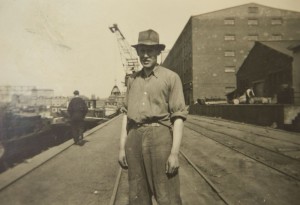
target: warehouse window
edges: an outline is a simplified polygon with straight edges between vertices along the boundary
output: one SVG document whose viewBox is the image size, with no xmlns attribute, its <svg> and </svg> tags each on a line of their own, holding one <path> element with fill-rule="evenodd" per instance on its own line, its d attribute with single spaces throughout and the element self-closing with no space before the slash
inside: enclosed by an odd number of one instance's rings
<svg viewBox="0 0 300 205">
<path fill-rule="evenodd" d="M 271 20 L 271 24 L 274 25 L 281 25 L 283 22 L 282 18 L 275 18 Z"/>
<path fill-rule="evenodd" d="M 225 41 L 234 41 L 235 39 L 235 35 L 229 34 L 227 35 L 225 35 L 224 38 Z"/>
<path fill-rule="evenodd" d="M 272 40 L 282 40 L 282 35 L 280 34 L 273 34 L 272 36 Z"/>
<path fill-rule="evenodd" d="M 258 25 L 258 19 L 248 19 L 248 25 Z"/>
<path fill-rule="evenodd" d="M 235 56 L 235 52 L 233 51 L 225 51 L 224 54 L 224 56 L 228 57 L 232 57 Z"/>
<path fill-rule="evenodd" d="M 225 66 L 224 72 L 227 73 L 235 73 L 235 66 Z"/>
<path fill-rule="evenodd" d="M 258 35 L 256 34 L 249 34 L 248 36 L 248 40 L 251 41 L 257 41 L 258 39 Z"/>
<path fill-rule="evenodd" d="M 227 18 L 229 19 L 224 19 L 224 24 L 227 25 L 234 25 L 235 23 L 235 19 L 233 18 Z"/>
<path fill-rule="evenodd" d="M 251 13 L 258 13 L 258 7 L 248 7 L 248 12 Z"/>
</svg>

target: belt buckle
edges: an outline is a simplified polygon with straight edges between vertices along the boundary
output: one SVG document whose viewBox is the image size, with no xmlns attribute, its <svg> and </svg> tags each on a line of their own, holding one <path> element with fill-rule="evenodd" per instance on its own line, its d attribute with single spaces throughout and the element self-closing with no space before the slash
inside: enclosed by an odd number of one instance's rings
<svg viewBox="0 0 300 205">
<path fill-rule="evenodd" d="M 149 127 L 156 127 L 160 126 L 158 123 L 154 122 L 152 123 L 147 123 L 143 124 L 144 126 Z"/>
</svg>

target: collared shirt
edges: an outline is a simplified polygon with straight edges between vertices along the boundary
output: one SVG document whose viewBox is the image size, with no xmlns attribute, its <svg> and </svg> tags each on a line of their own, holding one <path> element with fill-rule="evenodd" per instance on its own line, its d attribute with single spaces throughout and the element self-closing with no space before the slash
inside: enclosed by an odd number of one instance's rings
<svg viewBox="0 0 300 205">
<path fill-rule="evenodd" d="M 144 70 L 138 72 L 129 77 L 128 81 L 125 107 L 127 110 L 127 117 L 137 123 L 141 123 L 149 121 L 162 120 L 171 120 L 171 122 L 177 117 L 181 117 L 184 121 L 187 116 L 187 110 L 185 104 L 183 93 L 182 84 L 180 79 L 178 75 L 174 72 L 168 69 L 161 66 L 156 66 L 150 75 L 146 77 Z"/>
</svg>

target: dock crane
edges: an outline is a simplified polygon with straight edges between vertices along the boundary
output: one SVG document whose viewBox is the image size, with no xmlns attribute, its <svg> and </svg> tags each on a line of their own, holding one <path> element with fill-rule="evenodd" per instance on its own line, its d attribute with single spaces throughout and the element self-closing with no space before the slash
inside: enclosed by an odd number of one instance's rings
<svg viewBox="0 0 300 205">
<path fill-rule="evenodd" d="M 138 71 L 139 69 L 139 64 L 137 55 L 134 54 L 133 48 L 129 45 L 124 36 L 118 27 L 118 25 L 117 24 L 113 24 L 113 26 L 109 27 L 110 31 L 115 34 L 115 35 L 117 39 L 119 49 L 122 63 L 125 71 L 125 86 L 127 86 L 127 80 L 129 76 L 133 73 Z"/>
</svg>

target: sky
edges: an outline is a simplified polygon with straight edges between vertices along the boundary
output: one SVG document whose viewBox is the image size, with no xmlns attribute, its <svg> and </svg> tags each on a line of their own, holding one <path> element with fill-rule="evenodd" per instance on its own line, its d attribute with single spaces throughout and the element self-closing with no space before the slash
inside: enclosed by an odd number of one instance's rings
<svg viewBox="0 0 300 205">
<path fill-rule="evenodd" d="M 81 94 L 89 97 L 93 95 L 102 98 L 108 97 L 115 84 L 123 91 L 123 84 L 125 72 L 122 65 L 116 37 L 108 28 L 116 23 L 129 44 L 137 44 L 138 32 L 154 28 L 159 34 L 161 43 L 165 44 L 167 49 L 171 49 L 187 22 L 191 16 L 249 3 L 255 3 L 276 8 L 300 12 L 300 0 L 261 0 L 257 1 L 241 0 L 132 0 L 0 0 L 0 86 L 6 85 L 17 86 L 33 86 L 44 89 L 53 89 L 56 96 L 70 96 L 76 88 Z"/>
</svg>

